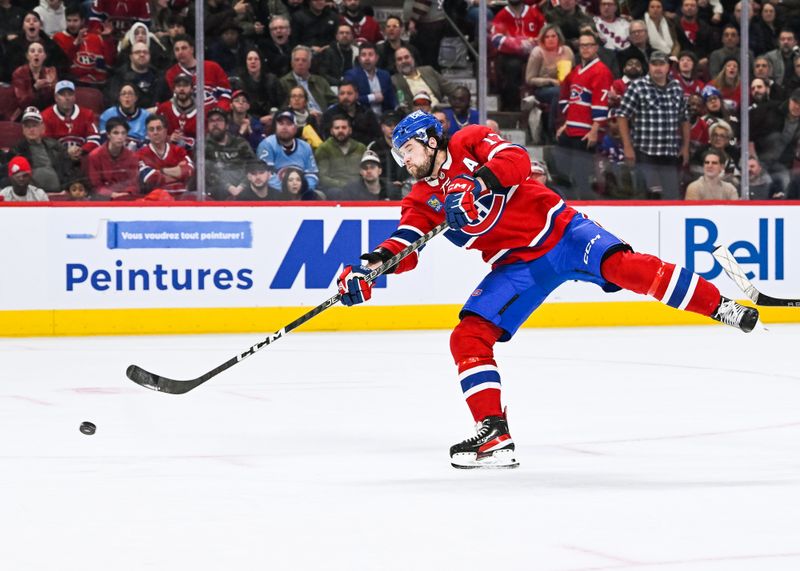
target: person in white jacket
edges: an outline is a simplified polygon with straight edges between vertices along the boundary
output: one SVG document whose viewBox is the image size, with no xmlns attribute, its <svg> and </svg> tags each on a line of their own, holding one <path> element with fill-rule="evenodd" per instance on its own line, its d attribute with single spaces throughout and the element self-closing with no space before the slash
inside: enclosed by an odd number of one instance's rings
<svg viewBox="0 0 800 571">
<path fill-rule="evenodd" d="M 42 27 L 44 31 L 48 36 L 52 37 L 56 33 L 66 30 L 66 25 L 65 8 L 63 0 L 40 0 L 40 4 L 33 10 L 40 15 L 42 22 Z"/>
</svg>

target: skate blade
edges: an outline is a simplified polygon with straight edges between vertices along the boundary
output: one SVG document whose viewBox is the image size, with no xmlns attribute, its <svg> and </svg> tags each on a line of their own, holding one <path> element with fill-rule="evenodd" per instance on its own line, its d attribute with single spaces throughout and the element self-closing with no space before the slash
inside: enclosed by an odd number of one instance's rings
<svg viewBox="0 0 800 571">
<path fill-rule="evenodd" d="M 477 453 L 460 453 L 451 457 L 451 464 L 454 468 L 461 469 L 512 469 L 517 468 L 520 464 L 516 461 L 514 450 L 498 450 L 477 460 Z"/>
</svg>

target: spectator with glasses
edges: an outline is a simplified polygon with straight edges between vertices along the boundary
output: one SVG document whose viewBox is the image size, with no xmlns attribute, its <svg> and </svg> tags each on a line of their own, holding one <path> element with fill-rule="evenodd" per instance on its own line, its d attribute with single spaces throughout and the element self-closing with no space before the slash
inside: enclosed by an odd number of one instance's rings
<svg viewBox="0 0 800 571">
<path fill-rule="evenodd" d="M 291 32 L 290 22 L 287 16 L 272 16 L 269 22 L 269 37 L 258 42 L 259 51 L 263 54 L 266 60 L 266 66 L 269 71 L 279 77 L 283 76 L 290 71 L 291 56 L 292 46 L 290 42 Z"/>
</svg>

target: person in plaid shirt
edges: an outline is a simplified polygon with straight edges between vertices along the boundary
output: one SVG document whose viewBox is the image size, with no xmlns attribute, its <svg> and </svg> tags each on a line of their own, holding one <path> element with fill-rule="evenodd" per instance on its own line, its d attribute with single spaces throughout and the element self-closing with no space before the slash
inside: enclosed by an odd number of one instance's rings
<svg viewBox="0 0 800 571">
<path fill-rule="evenodd" d="M 656 51 L 651 54 L 648 75 L 631 83 L 625 93 L 618 110 L 618 120 L 625 159 L 631 167 L 638 162 L 650 199 L 680 200 L 679 163 L 684 167 L 688 165 L 689 157 L 690 128 L 686 103 L 683 91 L 679 82 L 669 77 L 670 66 L 667 53 Z M 631 137 L 631 122 L 635 125 Z"/>
</svg>

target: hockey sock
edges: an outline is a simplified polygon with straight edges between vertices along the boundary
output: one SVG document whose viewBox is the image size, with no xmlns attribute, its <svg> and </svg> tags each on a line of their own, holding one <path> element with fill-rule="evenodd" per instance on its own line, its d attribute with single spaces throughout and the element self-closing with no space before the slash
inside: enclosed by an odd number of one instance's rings
<svg viewBox="0 0 800 571">
<path fill-rule="evenodd" d="M 720 303 L 720 293 L 716 286 L 698 275 L 676 265 L 664 262 L 655 256 L 627 251 L 620 251 L 611 255 L 602 263 L 601 271 L 604 278 L 615 285 L 637 293 L 652 296 L 665 304 L 678 309 L 695 312 L 709 317 Z"/>
<path fill-rule="evenodd" d="M 470 410 L 477 423 L 489 416 L 502 416 L 500 376 L 493 355 L 493 345 L 502 334 L 502 330 L 490 322 L 478 316 L 470 315 L 463 318 L 452 333 L 450 341 L 451 351 L 458 369 L 460 384 Z"/>
</svg>

